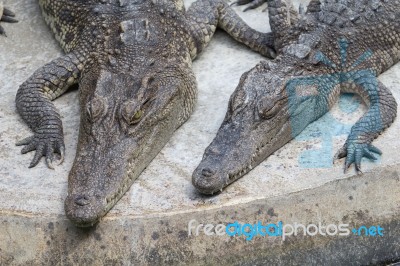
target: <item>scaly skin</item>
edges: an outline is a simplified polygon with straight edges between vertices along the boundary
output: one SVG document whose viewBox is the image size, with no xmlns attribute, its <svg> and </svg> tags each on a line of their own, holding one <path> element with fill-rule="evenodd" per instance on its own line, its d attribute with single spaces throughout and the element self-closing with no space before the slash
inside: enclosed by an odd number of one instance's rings
<svg viewBox="0 0 400 266">
<path fill-rule="evenodd" d="M 4 29 L 1 25 L 1 22 L 11 23 L 15 23 L 19 21 L 14 18 L 15 16 L 15 14 L 9 9 L 4 7 L 3 3 L 4 2 L 0 1 L 0 35 L 2 35 L 6 36 L 6 33 Z"/>
<path fill-rule="evenodd" d="M 397 109 L 396 101 L 390 92 L 376 77 L 400 60 L 400 1 L 353 0 L 343 1 L 339 4 L 336 0 L 325 1 L 323 5 L 317 0 L 311 1 L 306 14 L 300 17 L 295 24 L 288 16 L 288 7 L 283 0 L 268 0 L 271 27 L 274 38 L 274 47 L 279 55 L 274 62 L 262 62 L 243 75 L 237 88 L 231 97 L 226 117 L 213 141 L 206 150 L 203 159 L 193 174 L 193 184 L 201 193 L 212 194 L 219 191 L 247 173 L 273 153 L 295 137 L 308 125 L 328 112 L 339 97 L 340 92 L 351 92 L 359 94 L 369 107 L 368 112 L 352 127 L 351 132 L 345 144 L 336 155 L 334 159 L 345 158 L 345 172 L 354 162 L 357 173 L 361 173 L 361 161 L 363 157 L 375 159 L 374 153 L 382 153 L 370 143 L 391 124 L 396 117 Z"/>
<path fill-rule="evenodd" d="M 77 151 L 74 163 L 69 175 L 67 197 L 65 201 L 66 216 L 78 226 L 91 226 L 109 211 L 129 188 L 134 181 L 168 141 L 175 130 L 187 120 L 193 110 L 197 94 L 196 81 L 191 68 L 192 61 L 208 44 L 217 27 L 222 28 L 237 40 L 265 55 L 273 55 L 271 34 L 262 34 L 251 29 L 221 0 L 198 0 L 186 12 L 182 0 L 103 0 L 99 1 L 67 0 L 39 0 L 44 16 L 67 55 L 54 60 L 38 70 L 19 88 L 16 99 L 17 111 L 35 134 L 20 142 L 24 147 L 22 152 L 36 151 L 30 167 L 34 167 L 44 155 L 49 168 L 53 168 L 54 155 L 58 153 L 63 158 L 64 151 L 63 130 L 60 116 L 51 101 L 63 94 L 72 85 L 78 83 L 80 90 L 81 119 Z"/>
</svg>

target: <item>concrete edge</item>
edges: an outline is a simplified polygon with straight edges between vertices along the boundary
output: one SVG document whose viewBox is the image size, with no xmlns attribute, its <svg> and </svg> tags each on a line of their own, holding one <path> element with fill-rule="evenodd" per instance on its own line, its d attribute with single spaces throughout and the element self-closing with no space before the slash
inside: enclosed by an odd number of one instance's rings
<svg viewBox="0 0 400 266">
<path fill-rule="evenodd" d="M 75 228 L 64 216 L 54 217 L 0 213 L 0 265 L 22 265 L 50 264 L 55 265 L 96 264 L 129 265 L 133 264 L 148 265 L 248 265 L 283 264 L 364 265 L 400 261 L 400 223 L 398 219 L 400 212 L 400 163 L 390 168 L 376 169 L 363 175 L 329 182 L 320 187 L 271 198 L 263 199 L 235 206 L 226 206 L 222 208 L 163 216 L 106 218 L 94 228 L 84 229 Z M 248 242 L 244 236 L 207 236 L 202 232 L 198 236 L 188 235 L 188 222 L 193 219 L 199 224 L 225 224 L 237 221 L 244 223 L 277 223 L 281 221 L 287 224 L 301 223 L 306 225 L 312 223 L 333 224 L 346 223 L 354 227 L 379 225 L 385 229 L 385 236 L 306 236 L 289 237 L 284 241 L 279 237 L 256 237 Z"/>
</svg>

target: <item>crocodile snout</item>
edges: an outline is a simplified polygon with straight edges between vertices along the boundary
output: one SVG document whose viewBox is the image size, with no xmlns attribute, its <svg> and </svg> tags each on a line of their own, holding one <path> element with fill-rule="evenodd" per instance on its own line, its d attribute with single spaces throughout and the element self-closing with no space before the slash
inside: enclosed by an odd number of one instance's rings
<svg viewBox="0 0 400 266">
<path fill-rule="evenodd" d="M 65 201 L 65 212 L 68 218 L 76 225 L 80 227 L 86 227 L 93 226 L 102 216 L 104 212 L 105 208 L 105 201 L 104 203 L 96 197 L 85 194 L 71 194 L 73 195 L 68 195 Z"/>
<path fill-rule="evenodd" d="M 218 171 L 208 166 L 204 167 L 199 166 L 194 172 L 192 178 L 192 182 L 198 191 L 204 194 L 213 194 L 220 191 L 224 186 L 224 182 L 223 178 L 219 175 L 218 176 Z"/>
</svg>

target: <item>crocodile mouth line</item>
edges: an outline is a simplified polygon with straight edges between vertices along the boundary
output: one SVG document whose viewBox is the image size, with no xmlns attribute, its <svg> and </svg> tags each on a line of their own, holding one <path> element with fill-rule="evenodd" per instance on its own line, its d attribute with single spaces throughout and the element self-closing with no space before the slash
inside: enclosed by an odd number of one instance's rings
<svg viewBox="0 0 400 266">
<path fill-rule="evenodd" d="M 254 165 L 258 165 L 261 158 L 261 155 L 267 147 L 271 142 L 273 138 L 272 137 L 269 139 L 260 146 L 256 148 L 256 152 L 252 154 L 249 165 L 248 163 L 243 167 L 231 174 L 228 174 L 227 177 L 226 185 L 228 185 L 232 183 L 253 169 Z M 262 158 L 263 161 L 266 158 Z M 280 131 L 278 134 L 279 135 Z"/>
<path fill-rule="evenodd" d="M 109 197 L 106 197 L 106 206 L 104 211 L 106 212 L 112 208 L 119 200 L 129 189 L 135 180 L 139 175 L 136 176 L 134 170 L 130 171 L 128 171 L 127 176 L 121 183 L 120 186 L 116 192 Z M 127 168 L 132 169 L 131 166 L 130 168 L 131 162 Z"/>
<path fill-rule="evenodd" d="M 231 174 L 228 174 L 227 185 L 235 181 L 239 178 L 252 170 L 253 168 L 254 163 L 258 160 L 261 152 L 261 148 L 262 149 L 267 145 L 264 145 L 259 148 L 258 147 L 256 153 L 253 154 L 249 164 L 247 164 L 243 167 Z"/>
<path fill-rule="evenodd" d="M 119 188 L 110 196 L 106 197 L 106 205 L 103 213 L 107 213 L 120 199 L 130 188 L 135 180 L 140 176 L 140 173 L 136 174 L 135 162 L 138 158 L 139 157 L 134 157 L 129 160 L 127 164 L 127 171 L 126 176 L 120 184 Z M 143 149 L 140 149 L 139 154 L 141 154 Z"/>
<path fill-rule="evenodd" d="M 226 185 L 228 185 L 233 182 L 235 181 L 244 175 L 249 172 L 253 169 L 253 165 L 259 160 L 261 151 L 266 147 L 268 143 L 266 143 L 261 146 L 257 148 L 255 153 L 251 156 L 250 163 L 241 168 L 233 173 L 227 175 L 227 178 Z"/>
</svg>

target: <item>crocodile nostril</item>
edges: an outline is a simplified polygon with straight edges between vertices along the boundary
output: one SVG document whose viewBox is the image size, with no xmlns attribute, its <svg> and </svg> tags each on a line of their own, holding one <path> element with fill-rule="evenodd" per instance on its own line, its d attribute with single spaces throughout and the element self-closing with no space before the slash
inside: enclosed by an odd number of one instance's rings
<svg viewBox="0 0 400 266">
<path fill-rule="evenodd" d="M 79 195 L 77 196 L 76 196 L 74 201 L 75 203 L 76 204 L 80 206 L 84 206 L 90 203 L 90 199 L 89 196 L 85 195 Z"/>
<path fill-rule="evenodd" d="M 201 173 L 203 173 L 201 174 L 205 177 L 210 177 L 214 175 L 215 173 L 214 171 L 209 168 L 204 168 Z"/>
</svg>

